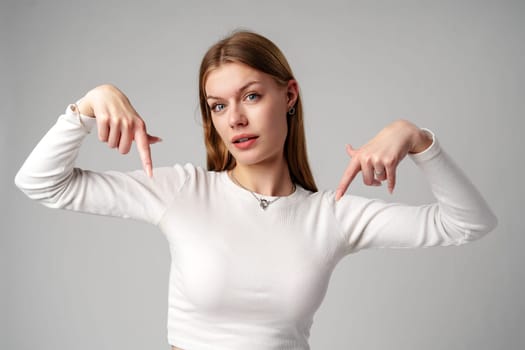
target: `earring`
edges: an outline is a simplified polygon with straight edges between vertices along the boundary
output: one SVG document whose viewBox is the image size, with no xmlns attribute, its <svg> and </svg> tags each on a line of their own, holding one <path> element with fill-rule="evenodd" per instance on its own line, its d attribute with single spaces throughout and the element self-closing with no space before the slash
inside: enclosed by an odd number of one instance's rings
<svg viewBox="0 0 525 350">
<path fill-rule="evenodd" d="M 291 116 L 295 115 L 296 111 L 295 107 L 293 106 L 291 107 L 290 107 L 288 111 L 288 115 Z"/>
</svg>

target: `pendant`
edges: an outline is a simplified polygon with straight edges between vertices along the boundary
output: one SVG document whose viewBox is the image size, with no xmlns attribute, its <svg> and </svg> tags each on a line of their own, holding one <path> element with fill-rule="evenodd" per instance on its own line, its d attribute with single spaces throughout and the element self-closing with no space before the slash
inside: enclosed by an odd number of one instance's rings
<svg viewBox="0 0 525 350">
<path fill-rule="evenodd" d="M 261 208 L 264 210 L 266 210 L 266 209 L 270 203 L 265 199 L 261 199 L 259 200 Z"/>
</svg>

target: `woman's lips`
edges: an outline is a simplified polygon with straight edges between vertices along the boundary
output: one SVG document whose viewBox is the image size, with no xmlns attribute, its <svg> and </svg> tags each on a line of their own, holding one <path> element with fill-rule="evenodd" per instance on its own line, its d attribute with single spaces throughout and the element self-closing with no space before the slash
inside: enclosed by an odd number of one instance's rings
<svg viewBox="0 0 525 350">
<path fill-rule="evenodd" d="M 236 143 L 245 142 L 251 139 L 257 138 L 255 137 L 257 136 L 254 136 L 250 137 L 245 137 L 239 138 L 232 142 Z"/>
<path fill-rule="evenodd" d="M 247 141 L 247 139 L 256 138 L 257 136 L 258 135 L 244 133 L 243 134 L 239 134 L 234 136 L 231 140 L 232 143 Z"/>
<path fill-rule="evenodd" d="M 249 137 L 245 137 L 237 138 L 234 142 L 233 140 L 233 145 L 237 148 L 243 150 L 250 148 L 256 141 L 258 137 L 256 136 L 253 136 Z"/>
</svg>

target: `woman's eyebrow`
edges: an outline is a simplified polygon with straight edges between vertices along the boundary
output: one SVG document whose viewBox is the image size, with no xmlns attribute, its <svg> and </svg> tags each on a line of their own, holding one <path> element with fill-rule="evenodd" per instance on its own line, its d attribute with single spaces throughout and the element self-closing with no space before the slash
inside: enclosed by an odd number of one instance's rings
<svg viewBox="0 0 525 350">
<path fill-rule="evenodd" d="M 254 80 L 247 83 L 237 90 L 236 95 L 237 93 L 237 95 L 241 93 L 252 85 L 260 83 L 260 81 L 258 81 Z M 217 97 L 209 95 L 206 99 L 216 99 L 218 100 L 222 98 L 218 97 Z"/>
</svg>

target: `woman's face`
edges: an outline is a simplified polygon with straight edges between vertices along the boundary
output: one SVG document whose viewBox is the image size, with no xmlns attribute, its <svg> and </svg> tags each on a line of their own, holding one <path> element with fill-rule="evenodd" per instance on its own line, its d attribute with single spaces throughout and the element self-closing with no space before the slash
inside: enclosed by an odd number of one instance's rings
<svg viewBox="0 0 525 350">
<path fill-rule="evenodd" d="M 295 104 L 298 92 L 297 84 L 293 79 L 285 86 L 279 86 L 273 78 L 268 75 L 241 63 L 225 63 L 218 68 L 210 72 L 205 84 L 207 102 L 210 107 L 213 124 L 224 143 L 239 165 L 263 165 L 282 161 L 284 145 L 288 130 L 286 116 L 288 109 Z"/>
</svg>

